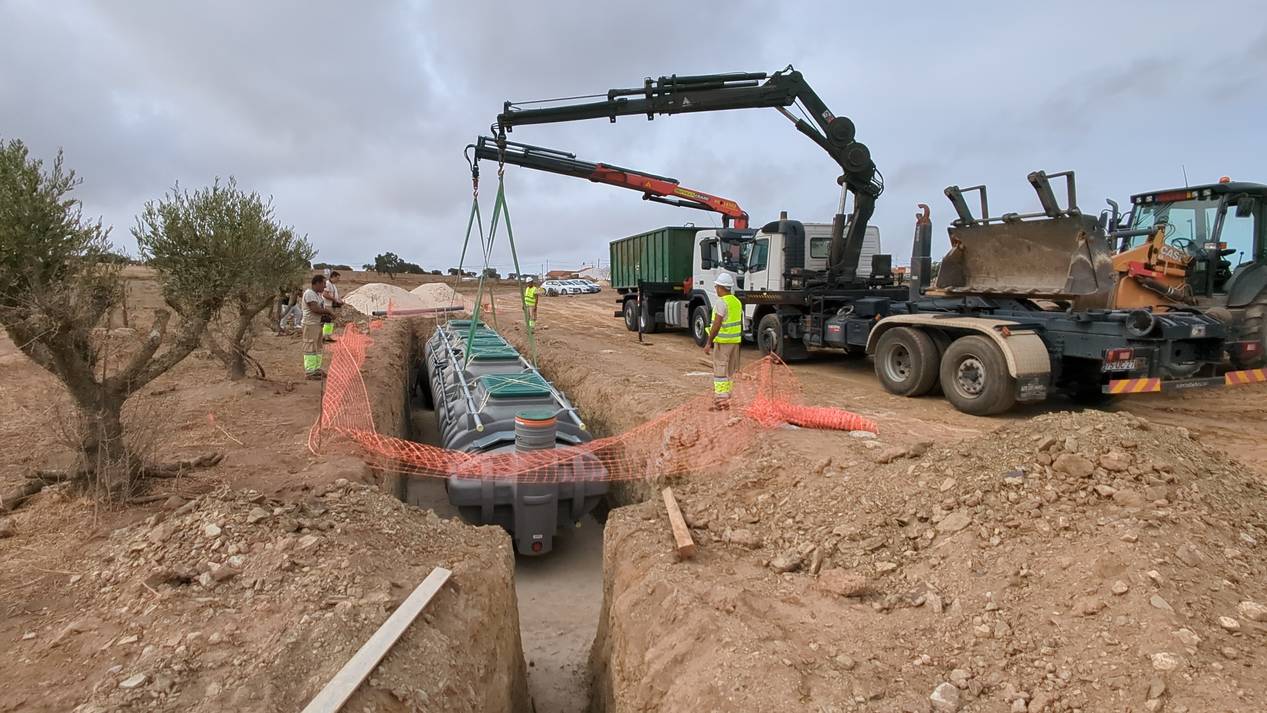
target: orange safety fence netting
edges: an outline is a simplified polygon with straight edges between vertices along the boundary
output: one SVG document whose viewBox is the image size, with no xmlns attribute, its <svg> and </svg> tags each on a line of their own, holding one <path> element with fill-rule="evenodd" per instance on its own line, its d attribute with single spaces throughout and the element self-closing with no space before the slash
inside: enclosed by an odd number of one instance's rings
<svg viewBox="0 0 1267 713">
<path fill-rule="evenodd" d="M 855 414 L 834 408 L 808 406 L 801 403 L 800 385 L 787 365 L 771 356 L 750 363 L 736 375 L 728 410 L 713 410 L 712 391 L 691 397 L 653 419 L 623 433 L 574 446 L 527 452 L 472 453 L 447 449 L 382 434 L 375 429 L 369 397 L 361 370 L 374 338 L 350 325 L 333 346 L 320 413 L 309 434 L 309 447 L 315 454 L 341 443 L 354 445 L 379 468 L 408 476 L 476 478 L 538 483 L 567 482 L 577 480 L 638 480 L 714 471 L 745 451 L 759 432 L 789 424 L 807 427 L 876 432 L 876 423 Z"/>
</svg>

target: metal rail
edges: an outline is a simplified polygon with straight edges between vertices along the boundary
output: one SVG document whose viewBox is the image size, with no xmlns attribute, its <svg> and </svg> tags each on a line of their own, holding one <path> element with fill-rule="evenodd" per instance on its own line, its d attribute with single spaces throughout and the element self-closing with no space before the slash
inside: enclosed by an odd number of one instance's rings
<svg viewBox="0 0 1267 713">
<path fill-rule="evenodd" d="M 484 426 L 478 410 L 468 387 L 464 373 L 459 377 L 459 382 L 468 405 L 469 410 L 472 417 L 475 422 L 477 432 L 483 432 Z M 445 331 L 445 337 L 442 341 L 448 354 L 451 363 L 456 365 L 458 361 L 449 339 L 452 333 Z M 469 350 L 469 345 L 464 346 Z"/>
</svg>

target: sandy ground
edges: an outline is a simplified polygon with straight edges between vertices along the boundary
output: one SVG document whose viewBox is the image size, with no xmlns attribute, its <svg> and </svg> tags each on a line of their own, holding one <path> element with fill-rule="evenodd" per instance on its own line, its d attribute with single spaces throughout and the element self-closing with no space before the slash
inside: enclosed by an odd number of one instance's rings
<svg viewBox="0 0 1267 713">
<path fill-rule="evenodd" d="M 906 710 L 913 711 L 1200 710 L 1205 695 L 1221 709 L 1250 711 L 1264 686 L 1254 651 L 1267 631 L 1237 614 L 1237 599 L 1262 600 L 1264 562 L 1255 545 L 1265 525 L 1253 507 L 1263 452 L 1264 389 L 1255 387 L 1122 399 L 1102 409 L 1126 420 L 1101 422 L 1061 398 L 990 419 L 963 415 L 938 398 L 904 399 L 882 391 L 868 362 L 826 353 L 792 367 L 811 403 L 850 409 L 879 422 L 881 438 L 865 443 L 840 432 L 775 431 L 759 439 L 730 470 L 676 485 L 704 550 L 689 566 L 672 558 L 661 507 L 654 501 L 614 512 L 606 532 L 607 596 L 592 665 L 596 710 Z M 542 304 L 537 341 L 541 366 L 603 432 L 619 433 L 709 388 L 708 360 L 684 332 L 647 335 L 641 345 L 616 317 L 612 292 L 594 296 L 547 298 Z M 1096 467 L 1097 489 L 1051 475 L 1051 454 L 1034 450 L 1052 416 L 1082 434 L 1107 429 L 1097 447 L 1078 439 L 1066 445 L 1072 456 L 1094 459 L 1139 441 L 1130 428 L 1160 429 L 1151 451 L 1137 453 L 1126 480 Z M 876 583 L 863 600 L 825 599 L 805 570 L 814 551 L 841 576 L 856 574 Z M 896 544 L 926 528 L 936 536 L 938 521 L 959 509 L 981 525 L 941 542 L 930 559 Z M 1051 479 L 1043 491 L 1002 492 L 987 476 L 977 494 L 960 488 L 996 468 L 1045 469 Z M 1148 523 L 1173 517 L 1171 506 L 1191 513 L 1198 526 L 1151 530 Z M 1167 490 L 1171 460 L 1192 464 L 1195 482 Z M 754 553 L 730 542 L 732 529 L 764 534 Z M 503 331 L 526 337 L 515 315 L 501 314 Z M 943 683 L 956 689 L 954 705 L 930 696 Z M 944 600 L 945 617 L 929 617 L 929 592 Z M 1139 492 L 1156 499 L 1152 510 L 1135 508 Z M 890 539 L 893 518 L 914 528 Z M 1186 444 L 1178 455 L 1154 450 L 1172 442 Z M 1233 636 L 1213 620 L 1237 617 Z M 1103 605 L 1114 615 L 1082 620 Z M 1020 516 L 988 524 L 1014 507 Z M 1011 444 L 982 463 L 972 459 Z M 1046 625 L 1040 612 L 1061 612 Z M 1106 506 L 1095 501 L 1121 490 Z M 1047 666 L 1046 678 L 1028 672 Z M 1170 670 L 1171 654 L 1184 662 Z M 632 487 L 632 500 L 648 495 Z"/>
<path fill-rule="evenodd" d="M 860 710 L 903 710 L 877 681 L 910 678 L 925 687 L 929 677 L 908 667 L 934 664 L 944 676 L 952 663 L 986 674 L 995 658 L 1010 657 L 1004 649 L 944 657 L 908 646 L 919 665 L 877 655 L 872 660 L 857 656 L 857 669 L 833 657 L 834 674 L 824 679 L 797 677 L 758 657 L 751 672 L 726 656 L 747 641 L 757 648 L 792 631 L 799 642 L 840 651 L 830 636 L 822 642 L 806 633 L 823 629 L 813 618 L 833 609 L 802 608 L 804 573 L 771 574 L 770 560 L 804 543 L 789 542 L 755 554 L 741 552 L 720 533 L 706 527 L 705 554 L 689 571 L 667 559 L 666 532 L 653 502 L 612 515 L 626 539 L 614 542 L 610 523 L 605 544 L 609 570 L 604 581 L 600 535 L 604 530 L 589 520 L 548 558 L 515 561 L 515 580 L 525 656 L 530 663 L 528 682 L 539 712 L 583 710 L 588 694 L 585 663 L 596 628 L 602 623 L 595 661 L 600 693 L 639 691 L 641 705 L 616 710 L 655 710 L 680 664 L 697 660 L 717 677 L 712 686 L 749 685 L 769 675 L 769 693 L 785 683 L 794 690 L 806 680 L 839 687 L 847 711 L 861 695 Z M 43 494 L 11 518 L 18 535 L 0 541 L 0 555 L 7 563 L 0 577 L 6 620 L 0 635 L 19 643 L 28 630 L 55 637 L 72 622 L 72 614 L 96 601 L 85 587 L 70 588 L 69 579 L 78 569 L 65 566 L 85 553 L 113 557 L 115 550 L 94 543 L 111 543 L 111 533 L 130 527 L 153 528 L 163 523 L 162 498 L 175 494 L 186 500 L 249 489 L 286 506 L 313 496 L 314 490 L 346 475 L 347 465 L 335 468 L 306 450 L 306 430 L 316 414 L 322 386 L 302 380 L 298 339 L 262 335 L 257 355 L 269 378 L 227 382 L 220 364 L 197 353 L 135 398 L 163 419 L 165 438 L 162 451 L 174 459 L 218 450 L 227 456 L 217 468 L 161 484 L 138 495 L 157 498 L 146 504 L 106 509 L 59 490 Z M 1073 408 L 1059 400 L 989 419 L 960 414 L 939 398 L 907 399 L 886 394 L 877 384 L 869 361 L 825 353 L 793 367 L 811 403 L 852 409 L 880 423 L 879 445 L 864 446 L 846 434 L 797 430 L 774 431 L 752 447 L 743 466 L 719 475 L 716 491 L 707 483 L 681 483 L 685 508 L 706 504 L 716 519 L 762 516 L 776 522 L 791 518 L 797 529 L 817 524 L 795 522 L 796 515 L 776 506 L 804 488 L 804 475 L 821 470 L 863 482 L 874 471 L 899 480 L 942 465 L 914 459 L 876 469 L 879 449 L 907 449 L 928 443 L 948 461 L 962 456 L 954 448 L 1006 425 L 1025 429 L 1032 418 Z M 537 340 L 542 368 L 579 404 L 586 419 L 599 435 L 622 432 L 710 388 L 709 361 L 684 332 L 648 335 L 643 345 L 614 316 L 614 292 L 543 299 Z M 1261 438 L 1267 411 L 1263 388 L 1248 387 L 1172 396 L 1142 396 L 1114 402 L 1106 410 L 1146 418 L 1153 424 L 1184 427 L 1196 444 L 1222 451 L 1239 460 L 1226 467 L 1254 473 L 1267 452 L 1267 441 Z M 10 456 L 0 465 L 0 492 L 19 481 L 28 470 L 66 461 L 57 437 L 58 413 L 66 404 L 56 383 L 0 337 L 0 407 L 8 416 L 0 424 L 0 449 Z M 87 653 L 58 646 L 27 653 L 19 679 L 8 662 L 0 678 L 22 681 L 0 696 L 0 710 L 24 710 L 49 684 L 63 687 L 65 700 L 84 701 L 100 680 L 116 686 L 127 673 L 101 658 L 102 674 L 78 688 L 55 671 L 87 661 Z M 993 553 L 989 531 L 976 545 L 986 559 L 964 555 L 961 566 L 1007 580 L 996 568 L 1037 556 L 1057 567 L 1065 560 L 1077 562 L 1097 540 L 1064 541 L 1035 540 L 1005 541 L 1001 555 Z M 133 271 L 130 323 L 145 326 L 158 295 L 143 271 Z M 719 629 L 730 642 L 707 651 L 671 631 L 689 633 L 718 612 L 725 613 L 728 628 Z M 877 487 L 873 503 L 866 489 L 838 516 L 842 523 L 878 518 L 890 507 L 880 496 L 892 490 Z M 616 655 L 639 663 L 628 671 L 654 674 L 641 689 L 637 680 L 614 682 L 602 669 Z M 500 326 L 511 338 L 525 336 L 510 291 L 502 288 Z M 1169 588 L 1164 595 L 1192 603 L 1176 608 L 1180 615 L 1215 612 L 1197 595 Z M 1232 647 L 1241 652 L 1265 643 L 1261 629 L 1245 620 Z M 1168 567 L 1166 551 L 1150 550 L 1161 572 L 1201 584 L 1210 575 Z M 873 550 L 860 557 L 840 549 L 840 567 L 861 567 L 871 576 L 877 564 Z M 1256 563 L 1248 571 L 1221 569 L 1219 578 L 1241 577 L 1237 590 L 1263 579 Z M 950 497 L 942 493 L 914 513 L 939 518 Z M 1205 552 L 1229 530 L 1212 524 L 1210 533 L 1192 535 Z M 1263 523 L 1244 522 L 1239 511 L 1208 516 L 1242 526 L 1247 536 Z M 1192 692 L 1183 675 L 1213 675 L 1204 670 L 1163 676 L 1173 690 Z M 924 565 L 897 549 L 891 554 L 904 576 Z M 724 699 L 704 697 L 693 708 L 667 706 L 659 710 L 752 709 L 708 707 Z M 253 640 L 250 617 L 239 617 L 232 635 Z M 345 292 L 379 277 L 355 273 L 341 285 Z M 1009 710 L 1007 702 L 998 707 L 973 698 L 962 710 Z M 1171 699 L 1169 693 L 1151 699 L 1141 692 L 1125 710 L 1145 710 L 1145 701 Z M 909 701 L 911 710 L 927 710 L 928 691 L 922 689 Z M 377 568 L 390 568 L 390 558 L 374 559 L 363 576 L 375 576 Z M 425 280 L 403 275 L 395 283 L 409 290 Z M 926 475 L 915 479 L 936 492 L 938 476 Z M 1098 517 L 1117 523 L 1123 514 L 1106 509 Z M 997 615 L 989 610 L 974 614 L 994 626 Z M 437 496 L 433 506 L 443 517 L 448 502 Z M 1001 690 L 1010 679 L 986 684 L 985 690 Z M 971 492 L 958 495 L 958 508 L 975 497 Z M 796 653 L 817 661 L 818 648 Z M 635 593 L 620 606 L 612 607 L 623 592 Z M 788 655 L 792 670 L 809 666 Z M 1132 591 L 1145 591 L 1146 580 L 1131 583 Z M 704 679 L 686 677 L 683 686 L 702 684 Z M 1202 643 L 1200 656 L 1220 655 Z M 1024 458 L 1043 459 L 1027 445 Z M 870 611 L 872 602 L 847 604 Z M 392 383 L 370 385 L 390 393 Z M 744 349 L 744 360 L 755 358 L 754 350 Z M 849 542 L 850 533 L 843 531 L 835 538 Z M 964 697 L 977 695 L 966 682 Z M 413 706 L 405 691 L 403 709 Z M 285 624 L 275 616 L 267 626 Z M 911 494 L 911 503 L 929 499 Z M 975 515 L 985 525 L 984 509 Z M 1253 710 L 1228 704 L 1228 710 Z M 1247 684 L 1241 691 L 1262 690 Z M 892 631 L 890 623 L 876 630 Z"/>
<path fill-rule="evenodd" d="M 63 486 L 49 488 L 8 517 L 0 517 L 0 638 L 7 653 L 0 662 L 0 711 L 212 710 L 279 711 L 300 709 L 436 564 L 455 570 L 454 586 L 442 594 L 352 703 L 355 710 L 524 710 L 528 706 L 514 597 L 510 540 L 500 529 L 467 527 L 403 505 L 377 488 L 379 478 L 358 458 L 313 455 L 307 448 L 308 430 L 319 410 L 323 385 L 303 378 L 299 337 L 261 333 L 254 351 L 268 378 L 228 381 L 222 365 L 198 351 L 132 398 L 125 414 L 159 437 L 155 453 L 162 461 L 220 452 L 220 465 L 143 486 L 130 503 L 101 505 Z M 6 492 L 34 468 L 62 467 L 70 461 L 59 435 L 67 400 L 56 380 L 31 363 L 6 337 L 0 339 L 0 453 L 0 493 Z M 381 427 L 402 415 L 403 358 L 384 337 L 385 364 L 366 377 Z M 129 323 L 144 330 L 160 300 L 147 270 L 129 267 Z M 116 312 L 114 337 L 125 341 L 133 336 Z M 361 282 L 354 273 L 343 285 L 347 291 Z M 406 289 L 421 283 L 417 278 L 401 280 Z"/>
</svg>

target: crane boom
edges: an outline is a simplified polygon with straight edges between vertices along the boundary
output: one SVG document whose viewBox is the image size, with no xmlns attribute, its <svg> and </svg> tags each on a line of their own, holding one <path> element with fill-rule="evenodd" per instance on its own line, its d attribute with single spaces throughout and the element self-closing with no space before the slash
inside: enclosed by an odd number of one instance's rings
<svg viewBox="0 0 1267 713">
<path fill-rule="evenodd" d="M 495 127 L 500 138 L 517 126 L 574 121 L 607 117 L 612 123 L 620 116 L 645 114 L 651 120 L 658 114 L 666 115 L 751 108 L 775 108 L 794 123 L 795 127 L 829 154 L 843 170 L 838 181 L 842 189 L 838 211 L 833 222 L 828 284 L 855 279 L 867 223 L 874 211 L 874 202 L 883 190 L 883 184 L 866 145 L 855 140 L 855 125 L 849 118 L 835 115 L 807 83 L 801 73 L 790 67 L 774 73 L 735 73 L 647 78 L 641 88 L 611 89 L 604 99 L 569 104 L 567 99 L 549 103 L 554 105 L 528 108 L 525 103 L 506 102 Z M 787 108 L 799 102 L 814 123 L 795 117 Z M 855 197 L 850 219 L 844 216 L 847 193 Z"/>
<path fill-rule="evenodd" d="M 482 136 L 467 148 L 476 159 L 490 160 L 552 173 L 586 179 L 590 181 L 640 191 L 644 199 L 665 204 L 720 213 L 727 227 L 733 220 L 735 229 L 747 229 L 749 216 L 735 201 L 685 187 L 676 179 L 624 168 L 610 164 L 594 163 L 578 160 L 574 154 L 547 148 L 500 140 Z"/>
</svg>

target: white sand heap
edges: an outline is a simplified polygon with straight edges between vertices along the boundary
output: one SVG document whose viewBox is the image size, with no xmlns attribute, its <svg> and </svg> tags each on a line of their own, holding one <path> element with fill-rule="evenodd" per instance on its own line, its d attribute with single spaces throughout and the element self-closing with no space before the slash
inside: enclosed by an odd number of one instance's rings
<svg viewBox="0 0 1267 713">
<path fill-rule="evenodd" d="M 411 294 L 422 300 L 426 309 L 458 308 L 468 312 L 471 307 L 471 300 L 455 292 L 452 285 L 443 283 L 425 283 L 411 290 Z"/>
<path fill-rule="evenodd" d="M 370 315 L 376 311 L 387 311 L 389 307 L 393 310 L 414 310 L 425 309 L 427 306 L 421 298 L 400 287 L 382 283 L 369 283 L 349 293 L 343 300 L 364 315 Z"/>
</svg>

